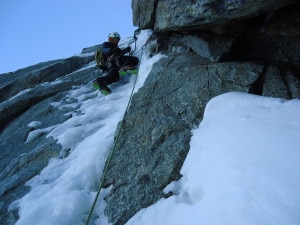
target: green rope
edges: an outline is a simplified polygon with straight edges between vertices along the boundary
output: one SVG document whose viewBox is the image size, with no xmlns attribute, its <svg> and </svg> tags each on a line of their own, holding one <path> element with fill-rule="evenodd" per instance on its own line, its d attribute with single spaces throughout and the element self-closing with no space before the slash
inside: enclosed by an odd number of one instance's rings
<svg viewBox="0 0 300 225">
<path fill-rule="evenodd" d="M 106 166 L 105 167 L 103 173 L 98 190 L 95 198 L 90 211 L 86 222 L 85 225 L 88 225 L 91 219 L 91 217 L 97 202 L 99 197 L 100 192 L 103 186 L 108 169 L 109 166 L 113 155 L 116 148 L 116 144 L 118 141 L 121 132 L 118 132 L 118 134 L 116 138 L 115 143 L 111 152 L 107 160 Z M 129 101 L 126 108 L 121 124 L 120 129 L 122 128 L 124 121 L 124 119 L 126 115 L 130 105 L 132 98 L 133 94 L 136 84 L 138 74 L 137 73 L 133 88 L 132 89 Z"/>
<path fill-rule="evenodd" d="M 121 132 L 118 132 L 117 136 L 115 140 L 115 143 L 111 152 L 107 160 L 99 186 L 98 190 L 93 203 L 90 211 L 86 222 L 85 225 L 87 225 L 90 223 L 91 217 L 97 202 L 100 194 L 100 192 L 103 186 L 108 169 L 109 166 L 113 155 L 116 148 L 116 144 L 118 141 Z M 125 111 L 121 124 L 119 129 L 121 130 L 122 127 L 124 123 L 124 119 L 128 111 L 133 95 L 134 90 L 136 85 L 138 75 L 137 73 L 136 77 L 131 93 L 130 98 Z M 138 52 L 141 51 L 142 51 L 141 55 L 143 55 L 143 53 L 144 49 L 149 42 L 151 38 L 151 36 Z M 135 41 L 136 43 L 136 38 Z M 142 59 L 142 56 L 141 57 Z"/>
</svg>

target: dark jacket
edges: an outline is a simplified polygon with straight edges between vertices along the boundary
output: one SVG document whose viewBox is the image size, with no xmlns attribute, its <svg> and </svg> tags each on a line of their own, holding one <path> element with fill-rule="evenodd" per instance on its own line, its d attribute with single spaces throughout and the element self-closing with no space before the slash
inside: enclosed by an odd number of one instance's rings
<svg viewBox="0 0 300 225">
<path fill-rule="evenodd" d="M 109 58 L 113 53 L 113 49 L 118 48 L 118 45 L 115 44 L 110 42 L 104 42 L 104 44 L 103 42 L 101 46 L 102 48 L 102 53 L 104 56 L 105 57 Z"/>
<path fill-rule="evenodd" d="M 118 60 L 120 56 L 122 56 L 131 50 L 130 49 L 126 48 L 122 50 L 116 44 L 109 42 L 105 42 L 101 45 L 102 49 L 102 53 L 105 58 L 107 66 L 108 69 L 112 68 L 116 68 L 120 67 Z"/>
</svg>

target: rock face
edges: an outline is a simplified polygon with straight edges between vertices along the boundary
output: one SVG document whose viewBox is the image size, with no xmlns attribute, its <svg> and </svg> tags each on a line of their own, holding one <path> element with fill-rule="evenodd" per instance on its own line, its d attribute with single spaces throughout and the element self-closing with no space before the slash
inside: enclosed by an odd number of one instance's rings
<svg viewBox="0 0 300 225">
<path fill-rule="evenodd" d="M 144 85 L 134 97 L 128 112 L 119 128 L 119 137 L 116 143 L 116 151 L 109 166 L 105 186 L 114 185 L 106 199 L 107 205 L 105 212 L 113 224 L 120 225 L 125 223 L 138 211 L 154 203 L 165 196 L 163 190 L 171 181 L 179 179 L 181 166 L 188 152 L 192 129 L 198 125 L 202 118 L 206 103 L 214 96 L 231 91 L 240 91 L 259 95 L 277 97 L 287 99 L 300 98 L 300 61 L 299 57 L 300 43 L 300 3 L 292 5 L 295 1 L 209 1 L 178 1 L 174 0 L 160 1 L 143 1 L 133 0 L 132 4 L 134 25 L 142 29 L 152 29 L 156 32 L 153 38 L 158 42 L 157 51 L 169 56 L 155 64 Z"/>
<path fill-rule="evenodd" d="M 106 212 L 115 224 L 123 224 L 135 211 L 147 206 L 163 197 L 163 188 L 172 181 L 180 178 L 179 171 L 188 152 L 191 135 L 191 131 L 201 120 L 206 103 L 214 96 L 229 91 L 234 90 L 249 92 L 251 86 L 263 71 L 263 65 L 251 63 L 234 62 L 208 65 L 206 60 L 193 53 L 185 53 L 177 55 L 172 55 L 156 64 L 155 69 L 151 73 L 146 84 L 133 99 L 132 104 L 121 128 L 120 137 L 116 144 L 116 150 L 110 166 L 106 185 L 113 184 L 113 189 L 107 198 L 108 204 Z M 185 60 L 185 68 L 181 66 Z"/>
<path fill-rule="evenodd" d="M 250 18 L 256 15 L 263 14 L 277 10 L 277 9 L 291 4 L 297 2 L 297 0 L 271 0 L 267 1 L 249 0 L 228 1 L 208 0 L 199 1 L 195 0 L 180 1 L 176 0 L 163 0 L 165 1 L 153 0 L 149 1 L 143 0 L 132 0 L 133 20 L 134 25 L 142 29 L 148 29 L 150 28 L 158 31 L 169 30 L 193 30 L 214 25 L 219 25 L 227 23 L 235 19 L 243 19 Z"/>
<path fill-rule="evenodd" d="M 113 185 L 106 199 L 107 205 L 105 212 L 111 222 L 116 225 L 124 224 L 138 211 L 171 194 L 164 194 L 163 190 L 171 181 L 180 179 L 180 169 L 189 150 L 191 131 L 201 122 L 206 104 L 212 97 L 230 91 L 237 91 L 266 96 L 288 99 L 300 97 L 300 1 L 284 0 L 261 1 L 249 0 L 238 1 L 194 0 L 183 1 L 173 0 L 132 0 L 133 23 L 141 29 L 151 29 L 155 31 L 150 43 L 155 43 L 155 50 L 152 54 L 161 53 L 168 56 L 155 64 L 144 85 L 134 96 L 128 111 L 119 126 L 115 143 L 116 149 L 109 165 L 105 182 L 105 187 Z M 83 69 L 94 57 L 88 52 L 94 52 L 98 46 L 94 46 L 83 49 L 84 55 L 43 63 L 0 76 L 0 197 L 0 220 L 5 224 L 13 224 L 17 217 L 17 212 L 7 212 L 8 204 L 26 194 L 25 182 L 40 172 L 47 164 L 50 157 L 60 157 L 61 146 L 52 139 L 46 138 L 47 132 L 26 143 L 27 134 L 38 126 L 26 126 L 33 121 L 42 121 L 43 126 L 48 127 L 65 121 L 67 116 L 48 103 L 62 100 L 65 93 L 73 86 L 88 82 L 95 78 L 94 68 Z M 51 87 L 46 89 L 40 83 L 49 82 Z"/>
</svg>

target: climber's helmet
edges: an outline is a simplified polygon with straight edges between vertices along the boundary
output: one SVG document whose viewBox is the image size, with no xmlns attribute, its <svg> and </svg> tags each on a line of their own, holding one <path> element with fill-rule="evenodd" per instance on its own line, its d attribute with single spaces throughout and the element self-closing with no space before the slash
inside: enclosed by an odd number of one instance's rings
<svg viewBox="0 0 300 225">
<path fill-rule="evenodd" d="M 114 39 L 119 39 L 120 41 L 121 37 L 120 34 L 117 32 L 111 32 L 110 34 L 109 32 L 108 38 L 111 39 L 111 38 Z"/>
</svg>

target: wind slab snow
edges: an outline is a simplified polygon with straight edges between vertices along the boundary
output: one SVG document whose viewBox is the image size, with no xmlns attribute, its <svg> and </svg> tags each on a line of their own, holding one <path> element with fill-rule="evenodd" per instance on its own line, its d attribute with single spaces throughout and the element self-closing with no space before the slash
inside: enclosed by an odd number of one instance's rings
<svg viewBox="0 0 300 225">
<path fill-rule="evenodd" d="M 193 136 L 190 143 L 190 150 L 181 170 L 182 178 L 169 184 L 164 191 L 174 193 L 174 195 L 138 212 L 126 225 L 202 225 L 273 225 L 277 224 L 292 225 L 300 225 L 300 111 L 300 100 L 285 100 L 233 92 L 221 95 L 212 99 L 206 107 L 204 118 L 197 129 L 193 130 Z M 72 89 L 65 99 L 75 103 L 66 104 L 61 102 L 51 103 L 57 107 L 73 107 L 72 118 L 63 123 L 48 129 L 49 135 L 53 137 L 63 146 L 62 155 L 66 149 L 71 149 L 69 157 L 51 159 L 47 167 L 37 176 L 26 183 L 32 188 L 29 193 L 11 205 L 11 209 L 18 208 L 20 217 L 16 225 L 36 224 L 41 225 L 79 225 L 85 223 L 95 197 L 106 159 L 113 145 L 114 134 L 118 123 L 123 117 L 133 86 L 133 81 L 126 84 L 116 84 L 111 86 L 113 91 L 112 95 L 104 96 L 91 89 L 91 83 Z M 150 59 L 145 52 L 138 56 L 142 58 L 135 92 L 142 86 L 153 64 L 165 56 L 156 55 Z M 103 212 L 105 205 L 104 197 L 109 190 L 102 190 L 94 212 L 93 221 L 89 224 L 104 225 L 109 224 Z M 138 38 L 137 48 L 141 49 L 151 35 L 151 31 L 143 31 Z M 35 134 L 30 134 L 27 141 L 35 137 L 40 130 L 35 130 Z M 40 123 L 38 121 L 32 121 L 29 126 Z M 92 62 L 88 68 L 96 65 Z"/>
</svg>

